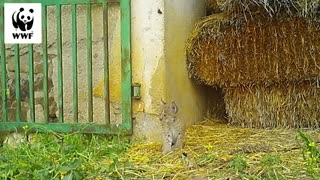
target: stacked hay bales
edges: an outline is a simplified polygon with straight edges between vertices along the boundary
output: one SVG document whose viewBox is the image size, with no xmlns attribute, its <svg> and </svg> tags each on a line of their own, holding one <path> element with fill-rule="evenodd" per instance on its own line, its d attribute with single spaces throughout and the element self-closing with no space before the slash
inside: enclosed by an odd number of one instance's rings
<svg viewBox="0 0 320 180">
<path fill-rule="evenodd" d="M 320 127 L 320 108 L 319 104 L 320 98 L 319 80 L 320 76 L 320 28 L 317 16 L 320 1 L 286 0 L 217 0 L 214 5 L 222 10 L 222 13 L 210 15 L 198 22 L 187 44 L 187 59 L 189 74 L 199 82 L 212 86 L 218 86 L 224 89 L 226 108 L 230 123 L 251 127 L 263 128 L 272 127 L 310 127 L 315 128 Z"/>
<path fill-rule="evenodd" d="M 247 127 L 270 128 L 282 127 L 287 128 L 297 128 L 301 127 L 316 128 L 320 128 L 320 106 L 318 105 L 320 102 L 320 90 L 317 85 L 308 81 L 303 82 L 297 82 L 277 84 L 271 86 L 259 85 L 248 87 L 243 86 L 233 87 L 224 87 L 226 107 L 231 125 L 232 124 L 241 125 Z"/>
<path fill-rule="evenodd" d="M 279 17 L 271 18 L 264 16 L 256 17 L 247 21 L 240 19 L 237 21 L 226 21 L 223 14 L 210 16 L 199 23 L 195 30 L 194 38 L 189 42 L 188 55 L 189 71 L 193 77 L 208 85 L 216 85 L 233 86 L 245 84 L 270 83 L 285 81 L 302 80 L 312 77 L 318 77 L 320 72 L 320 61 L 316 61 L 320 56 L 320 29 L 316 24 L 312 24 L 302 18 L 297 17 L 293 18 L 287 18 Z"/>
</svg>

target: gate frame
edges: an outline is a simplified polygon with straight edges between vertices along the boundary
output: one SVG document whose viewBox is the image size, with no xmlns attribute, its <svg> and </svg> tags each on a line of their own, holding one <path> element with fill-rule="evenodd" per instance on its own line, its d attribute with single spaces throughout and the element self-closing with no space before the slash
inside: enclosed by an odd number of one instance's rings
<svg viewBox="0 0 320 180">
<path fill-rule="evenodd" d="M 131 13 L 130 0 L 4 0 L 0 5 L 0 65 L 2 69 L 1 85 L 2 93 L 2 120 L 0 123 L 0 132 L 9 131 L 9 132 L 18 131 L 22 131 L 27 127 L 30 131 L 39 132 L 44 132 L 53 131 L 61 133 L 69 133 L 74 132 L 100 134 L 124 134 L 131 135 L 133 131 L 132 118 L 132 95 L 131 62 Z M 33 73 L 29 73 L 29 97 L 30 119 L 26 122 L 21 122 L 21 108 L 20 83 L 16 83 L 16 100 L 17 104 L 16 111 L 16 122 L 8 122 L 7 96 L 6 91 L 7 87 L 6 62 L 4 38 L 4 3 L 42 3 L 42 36 L 44 80 L 43 86 L 44 96 L 44 111 L 45 123 L 39 123 L 35 122 L 35 107 L 33 86 L 34 82 Z M 107 13 L 108 7 L 108 3 L 120 3 L 121 21 L 121 76 L 122 82 L 121 86 L 122 104 L 122 125 L 110 125 L 110 118 L 109 84 L 108 37 L 108 17 Z M 92 43 L 91 4 L 103 4 L 103 21 L 104 28 L 103 32 L 104 38 L 104 82 L 105 86 L 104 90 L 105 108 L 105 124 L 93 124 L 92 87 Z M 87 5 L 87 21 L 87 27 L 88 73 L 88 111 L 89 123 L 78 123 L 78 111 L 77 56 L 77 34 L 76 21 L 76 5 Z M 61 5 L 71 5 L 72 17 L 72 46 L 73 78 L 73 101 L 74 123 L 64 123 L 63 114 L 63 90 L 61 36 Z M 48 68 L 47 45 L 47 6 L 55 6 L 57 18 L 57 40 L 58 62 L 58 104 L 59 110 L 58 123 L 48 123 Z M 15 52 L 16 72 L 16 82 L 20 82 L 19 51 L 19 44 L 14 45 Z M 33 72 L 33 45 L 29 43 L 29 72 Z"/>
</svg>

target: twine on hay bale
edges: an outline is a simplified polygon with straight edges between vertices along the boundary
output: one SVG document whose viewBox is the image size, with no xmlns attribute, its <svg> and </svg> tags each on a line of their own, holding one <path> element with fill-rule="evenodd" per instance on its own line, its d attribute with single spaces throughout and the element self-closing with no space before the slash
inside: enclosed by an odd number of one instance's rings
<svg viewBox="0 0 320 180">
<path fill-rule="evenodd" d="M 289 18 L 285 16 L 270 18 L 262 14 L 257 14 L 254 18 L 247 21 L 242 18 L 227 20 L 226 14 L 222 13 L 206 17 L 197 24 L 187 43 L 187 60 L 189 75 L 201 82 L 207 85 L 216 86 L 235 86 L 247 84 L 263 84 L 278 83 L 284 81 L 298 81 L 317 78 L 320 73 L 320 32 L 319 24 L 315 22 L 311 23 L 303 18 L 295 17 Z"/>
<path fill-rule="evenodd" d="M 276 127 L 293 128 L 320 128 L 320 88 L 318 87 L 316 82 L 304 81 L 304 82 L 273 85 L 271 86 L 258 85 L 246 87 L 242 86 L 238 87 L 232 87 L 224 88 L 226 108 L 229 118 L 230 124 L 234 124 L 241 125 L 245 127 L 262 128 L 272 128 Z"/>
</svg>

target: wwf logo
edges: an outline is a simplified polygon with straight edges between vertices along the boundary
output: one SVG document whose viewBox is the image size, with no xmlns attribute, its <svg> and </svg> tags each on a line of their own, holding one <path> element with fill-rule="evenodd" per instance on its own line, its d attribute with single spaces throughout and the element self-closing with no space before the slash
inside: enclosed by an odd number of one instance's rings
<svg viewBox="0 0 320 180">
<path fill-rule="evenodd" d="M 43 7 L 41 3 L 4 3 L 4 24 L 5 44 L 38 44 L 42 43 L 42 7 Z M 1 7 L 0 10 L 1 12 Z"/>
<path fill-rule="evenodd" d="M 16 10 L 12 15 L 12 24 L 16 30 L 19 29 L 22 31 L 24 31 L 31 30 L 33 25 L 34 20 L 34 16 L 33 15 L 34 11 L 33 9 L 25 10 L 24 8 L 20 8 L 18 12 Z"/>
</svg>

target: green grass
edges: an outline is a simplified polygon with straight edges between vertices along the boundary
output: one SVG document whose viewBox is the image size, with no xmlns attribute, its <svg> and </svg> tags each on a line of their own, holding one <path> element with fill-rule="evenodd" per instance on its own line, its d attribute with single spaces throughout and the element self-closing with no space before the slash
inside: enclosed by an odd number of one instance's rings
<svg viewBox="0 0 320 180">
<path fill-rule="evenodd" d="M 118 176 L 116 166 L 120 166 L 119 159 L 122 154 L 129 148 L 129 142 L 127 138 L 122 138 L 118 136 L 108 137 L 78 134 L 64 135 L 52 133 L 45 134 L 35 134 L 29 142 L 25 142 L 21 144 L 16 148 L 5 146 L 0 149 L 0 179 L 96 179 L 110 177 L 110 178 Z"/>
<path fill-rule="evenodd" d="M 248 133 L 249 129 L 237 128 L 222 129 L 214 126 L 202 126 L 209 129 L 208 137 L 215 137 L 206 143 L 202 140 L 203 136 L 188 137 L 186 147 L 181 150 L 175 151 L 165 156 L 161 154 L 161 146 L 157 143 L 150 143 L 132 144 L 128 137 L 116 136 L 104 136 L 77 134 L 59 134 L 52 132 L 40 134 L 29 135 L 28 139 L 15 148 L 5 145 L 0 148 L 0 179 L 23 179 L 48 180 L 55 179 L 59 180 L 98 179 L 190 179 L 190 177 L 209 179 L 273 179 L 320 179 L 320 158 L 319 147 L 312 139 L 309 133 L 305 133 L 293 131 L 273 131 L 253 130 Z M 216 136 L 229 130 L 228 135 L 220 144 Z M 279 142 L 263 140 L 264 144 L 259 143 L 263 138 L 273 138 Z M 231 136 L 239 137 L 234 143 Z M 264 148 L 267 142 L 272 148 Z M 202 133 L 206 130 L 195 127 Z M 26 128 L 26 139 L 28 133 Z M 257 145 L 252 143 L 257 141 Z"/>
</svg>

